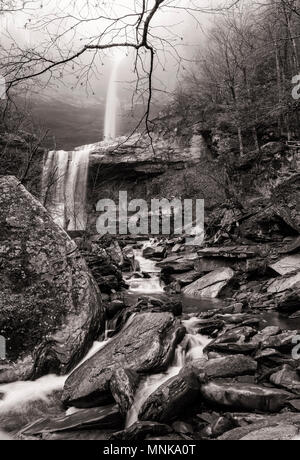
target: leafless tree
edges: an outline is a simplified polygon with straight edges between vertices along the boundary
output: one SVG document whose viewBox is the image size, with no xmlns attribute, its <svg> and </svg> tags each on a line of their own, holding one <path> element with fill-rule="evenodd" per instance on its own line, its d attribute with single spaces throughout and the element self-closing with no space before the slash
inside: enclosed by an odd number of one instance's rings
<svg viewBox="0 0 300 460">
<path fill-rule="evenodd" d="M 176 27 L 163 25 L 162 16 L 173 12 L 186 13 L 199 22 L 199 12 L 213 12 L 205 0 L 132 0 L 122 6 L 111 0 L 101 3 L 88 0 L 76 1 L 66 0 L 58 3 L 49 9 L 42 4 L 37 16 L 29 15 L 25 27 L 33 33 L 43 33 L 40 43 L 26 46 L 20 45 L 10 37 L 10 46 L 6 49 L 0 49 L 0 73 L 5 76 L 7 83 L 7 93 L 33 79 L 41 79 L 47 83 L 52 78 L 62 79 L 67 73 L 76 77 L 78 85 L 88 85 L 92 75 L 99 75 L 102 61 L 108 53 L 115 49 L 123 49 L 125 53 L 134 55 L 134 70 L 136 77 L 135 94 L 145 99 L 145 112 L 140 121 L 138 127 L 145 123 L 147 133 L 151 135 L 150 109 L 154 90 L 154 74 L 156 66 L 164 67 L 163 59 L 171 57 L 177 61 L 180 66 L 184 60 L 177 46 L 183 39 L 177 36 Z M 213 9 L 220 12 L 237 4 L 239 0 L 220 0 L 219 5 Z M 18 6 L 25 11 L 29 11 L 41 3 L 36 1 L 27 2 L 23 1 Z"/>
</svg>

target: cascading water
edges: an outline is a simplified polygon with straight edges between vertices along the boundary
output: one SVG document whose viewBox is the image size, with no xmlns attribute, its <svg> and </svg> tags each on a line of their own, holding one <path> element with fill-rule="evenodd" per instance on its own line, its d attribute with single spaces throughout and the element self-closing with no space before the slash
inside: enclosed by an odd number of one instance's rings
<svg viewBox="0 0 300 460">
<path fill-rule="evenodd" d="M 130 410 L 127 415 L 126 423 L 126 427 L 132 426 L 138 419 L 138 415 L 144 403 L 153 392 L 157 390 L 160 386 L 179 373 L 185 364 L 198 359 L 203 358 L 203 349 L 209 344 L 211 340 L 204 336 L 197 334 L 197 326 L 200 322 L 198 318 L 190 318 L 189 320 L 183 321 L 183 325 L 186 327 L 187 333 L 182 343 L 176 349 L 173 363 L 165 373 L 148 376 L 142 381 L 136 394 L 134 402 Z"/>
<path fill-rule="evenodd" d="M 115 59 L 109 83 L 106 102 L 105 122 L 104 131 L 104 140 L 107 142 L 113 141 L 116 137 L 117 133 L 117 122 L 116 124 L 117 117 L 117 113 L 119 104 L 118 93 L 118 88 L 117 79 L 118 71 L 122 58 L 120 57 Z"/>
<path fill-rule="evenodd" d="M 126 281 L 130 287 L 130 292 L 138 294 L 160 294 L 165 293 L 160 279 L 160 274 L 161 270 L 156 266 L 156 262 L 143 257 L 143 253 L 144 249 L 154 244 L 150 241 L 143 244 L 142 248 L 138 249 L 134 249 L 135 259 L 138 263 L 139 267 L 139 272 L 142 274 L 147 274 L 151 278 L 136 278 L 135 274 Z"/>
<path fill-rule="evenodd" d="M 76 149 L 72 152 L 61 151 L 52 151 L 48 152 L 44 165 L 43 171 L 42 192 L 42 199 L 45 206 L 47 208 L 55 222 L 67 230 L 85 230 L 87 222 L 86 205 L 86 194 L 88 173 L 89 159 L 91 146 L 87 145 Z"/>
</svg>

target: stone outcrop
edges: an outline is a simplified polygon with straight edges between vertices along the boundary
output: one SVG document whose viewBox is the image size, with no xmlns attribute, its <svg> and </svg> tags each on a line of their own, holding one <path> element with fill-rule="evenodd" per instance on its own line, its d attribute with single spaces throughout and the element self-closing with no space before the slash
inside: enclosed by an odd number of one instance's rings
<svg viewBox="0 0 300 460">
<path fill-rule="evenodd" d="M 234 276 L 235 272 L 230 268 L 220 268 L 197 280 L 193 283 L 185 288 L 182 292 L 187 296 L 198 298 L 199 297 L 214 298 L 218 297 L 224 288 Z"/>
<path fill-rule="evenodd" d="M 88 407 L 98 405 L 108 401 L 112 398 L 109 386 L 111 379 L 116 368 L 121 367 L 140 373 L 153 373 L 165 370 L 173 359 L 175 348 L 185 335 L 185 330 L 171 313 L 142 313 L 133 317 L 121 332 L 117 335 L 101 350 L 72 373 L 66 382 L 63 394 L 63 401 L 66 405 L 78 407 Z"/>
<path fill-rule="evenodd" d="M 47 373 L 67 373 L 80 361 L 104 326 L 104 315 L 100 292 L 84 260 L 81 256 L 76 245 L 62 229 L 54 223 L 48 213 L 42 206 L 14 177 L 2 176 L 0 180 L 0 280 L 1 284 L 0 299 L 0 332 L 7 340 L 7 357 L 10 362 L 18 363 L 13 367 L 9 366 L 7 371 L 1 372 L 0 381 L 37 377 Z"/>
</svg>

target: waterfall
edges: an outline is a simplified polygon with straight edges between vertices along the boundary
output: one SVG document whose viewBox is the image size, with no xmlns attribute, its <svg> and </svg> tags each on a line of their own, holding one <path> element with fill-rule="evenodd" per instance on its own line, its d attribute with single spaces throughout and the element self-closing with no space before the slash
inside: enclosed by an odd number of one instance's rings
<svg viewBox="0 0 300 460">
<path fill-rule="evenodd" d="M 115 60 L 110 78 L 107 95 L 106 104 L 105 120 L 104 133 L 104 138 L 107 143 L 115 139 L 117 134 L 116 125 L 117 113 L 119 102 L 117 88 L 117 78 L 119 66 L 121 62 L 121 57 Z"/>
<path fill-rule="evenodd" d="M 42 200 L 55 222 L 64 228 L 70 231 L 81 230 L 85 230 L 87 222 L 86 205 L 86 195 L 88 172 L 90 150 L 90 146 L 85 146 L 76 149 L 72 152 L 61 151 L 49 151 L 46 157 L 43 170 L 42 191 Z"/>
</svg>

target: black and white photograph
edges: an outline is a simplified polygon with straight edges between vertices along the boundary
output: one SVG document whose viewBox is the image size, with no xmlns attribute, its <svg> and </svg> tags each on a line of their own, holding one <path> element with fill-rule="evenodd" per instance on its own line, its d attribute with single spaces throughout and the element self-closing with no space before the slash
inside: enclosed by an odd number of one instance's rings
<svg viewBox="0 0 300 460">
<path fill-rule="evenodd" d="M 165 456 L 200 457 L 203 441 L 300 441 L 300 0 L 0 0 L 0 441 L 94 441 L 96 458 L 116 457 L 131 458 Z M 31 444 L 31 452 L 44 444 Z"/>
</svg>

